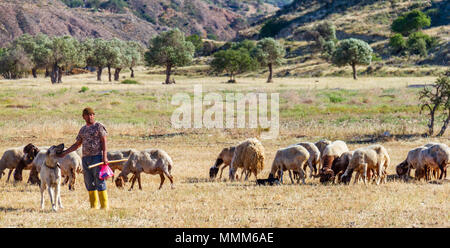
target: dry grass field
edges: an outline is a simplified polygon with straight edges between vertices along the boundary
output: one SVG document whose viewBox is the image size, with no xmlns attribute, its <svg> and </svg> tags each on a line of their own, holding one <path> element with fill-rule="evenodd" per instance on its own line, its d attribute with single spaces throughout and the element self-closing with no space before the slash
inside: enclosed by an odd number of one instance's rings
<svg viewBox="0 0 450 248">
<path fill-rule="evenodd" d="M 46 192 L 46 209 L 41 211 L 39 205 L 40 197 L 39 188 L 20 182 L 14 184 L 3 176 L 0 181 L 0 227 L 450 227 L 450 185 L 447 180 L 428 182 L 401 182 L 391 176 L 386 185 L 321 185 L 317 179 L 306 179 L 306 185 L 291 185 L 288 179 L 283 186 L 256 186 L 254 176 L 248 181 L 228 182 L 228 170 L 224 171 L 223 180 L 209 181 L 208 171 L 223 147 L 233 145 L 249 137 L 258 137 L 260 129 L 173 129 L 169 119 L 176 106 L 171 105 L 171 97 L 178 92 L 193 92 L 194 84 L 201 84 L 205 92 L 229 93 L 236 92 L 280 92 L 280 132 L 278 138 L 262 141 L 266 151 L 265 167 L 259 178 L 266 178 L 277 149 L 302 141 L 316 141 L 323 138 L 345 140 L 351 150 L 377 142 L 386 147 L 391 157 L 388 175 L 395 175 L 395 165 L 404 160 L 409 149 L 433 141 L 449 143 L 449 133 L 440 139 L 420 137 L 426 130 L 426 116 L 420 115 L 417 97 L 418 85 L 433 83 L 435 77 L 369 78 L 361 77 L 358 81 L 348 78 L 291 78 L 277 79 L 275 84 L 265 84 L 265 78 L 238 78 L 238 84 L 226 84 L 227 78 L 176 76 L 177 85 L 162 86 L 163 76 L 148 74 L 143 70 L 137 73 L 138 84 L 96 82 L 94 74 L 64 77 L 62 85 L 51 85 L 48 78 L 26 79 L 16 81 L 0 80 L 0 154 L 9 147 L 23 146 L 31 142 L 39 146 L 65 143 L 67 147 L 74 142 L 77 132 L 82 125 L 81 110 L 86 106 L 92 106 L 96 112 L 96 120 L 105 124 L 109 132 L 109 149 L 133 148 L 138 149 L 159 148 L 168 152 L 175 164 L 172 171 L 175 181 L 175 188 L 171 190 L 167 179 L 162 190 L 157 190 L 160 176 L 142 175 L 143 190 L 128 191 L 130 184 L 119 190 L 109 179 L 108 184 L 110 207 L 109 211 L 91 210 L 81 174 L 77 177 L 75 192 L 63 187 L 61 195 L 64 208 L 56 213 L 51 211 L 48 195 Z M 393 134 L 391 138 L 380 139 L 380 134 L 387 131 Z M 29 172 L 24 171 L 25 182 Z"/>
</svg>

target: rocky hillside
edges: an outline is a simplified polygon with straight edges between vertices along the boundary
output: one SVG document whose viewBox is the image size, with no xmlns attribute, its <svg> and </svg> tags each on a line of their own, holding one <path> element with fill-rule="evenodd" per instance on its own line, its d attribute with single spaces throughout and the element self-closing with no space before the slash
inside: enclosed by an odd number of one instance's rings
<svg viewBox="0 0 450 248">
<path fill-rule="evenodd" d="M 116 37 L 127 40 L 131 39 L 147 43 L 152 36 L 162 31 L 176 27 L 188 34 L 198 34 L 206 38 L 225 40 L 233 39 L 236 35 L 238 30 L 248 27 L 248 20 L 275 13 L 283 3 L 289 3 L 289 0 L 267 0 L 267 2 L 258 0 L 237 1 L 219 0 L 122 0 L 123 6 L 108 5 L 109 0 L 99 0 L 97 6 L 84 4 L 91 2 L 88 0 L 0 0 L 0 46 L 25 33 L 35 34 L 40 32 L 50 35 L 58 35 L 69 34 L 78 38 L 91 37 L 100 37 L 107 38 Z"/>
<path fill-rule="evenodd" d="M 439 45 L 431 52 L 427 58 L 422 58 L 417 61 L 409 61 L 418 64 L 450 65 L 450 1 L 442 0 L 427 1 L 423 0 L 412 1 L 402 0 L 381 1 L 373 0 L 318 0 L 314 1 L 304 0 L 295 0 L 290 4 L 285 6 L 273 14 L 260 19 L 248 28 L 240 30 L 238 35 L 239 39 L 256 39 L 261 38 L 261 30 L 270 30 L 274 37 L 292 41 L 305 41 L 306 31 L 310 30 L 316 25 L 325 21 L 331 21 L 336 27 L 336 35 L 338 39 L 353 38 L 361 39 L 369 43 L 375 51 L 385 59 L 389 59 L 389 51 L 387 44 L 392 34 L 390 26 L 396 18 L 406 12 L 417 9 L 429 14 L 431 18 L 431 26 L 422 31 L 439 39 Z M 296 51 L 301 55 L 302 50 L 306 50 L 305 45 Z"/>
</svg>

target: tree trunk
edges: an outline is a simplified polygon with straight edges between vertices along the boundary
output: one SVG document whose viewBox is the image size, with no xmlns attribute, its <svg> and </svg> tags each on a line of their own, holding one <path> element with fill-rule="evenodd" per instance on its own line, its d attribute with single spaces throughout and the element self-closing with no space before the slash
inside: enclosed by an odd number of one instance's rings
<svg viewBox="0 0 450 248">
<path fill-rule="evenodd" d="M 269 70 L 269 76 L 267 80 L 267 83 L 271 83 L 273 82 L 272 78 L 273 74 L 272 63 L 270 63 L 268 64 Z"/>
<path fill-rule="evenodd" d="M 353 76 L 354 80 L 357 80 L 356 65 L 357 64 L 352 64 Z"/>
<path fill-rule="evenodd" d="M 37 68 L 32 68 L 32 74 L 34 78 L 37 78 Z"/>
<path fill-rule="evenodd" d="M 50 73 L 48 68 L 46 66 L 45 71 L 45 78 L 50 76 Z"/>
<path fill-rule="evenodd" d="M 132 67 L 130 67 L 131 74 L 130 77 L 133 78 L 134 78 L 134 71 Z"/>
<path fill-rule="evenodd" d="M 170 80 L 172 65 L 168 64 L 166 67 L 166 79 L 165 84 L 169 84 L 171 83 Z"/>
<path fill-rule="evenodd" d="M 443 136 L 450 121 L 450 110 L 448 110 L 448 112 L 446 120 L 445 120 L 443 125 L 440 131 L 437 135 L 437 137 L 439 137 Z"/>
<path fill-rule="evenodd" d="M 435 116 L 435 112 L 437 108 L 437 104 L 435 107 L 434 105 L 434 108 L 430 110 L 430 120 L 428 126 L 429 130 L 428 131 L 428 136 L 432 136 L 434 132 L 434 124 Z"/>
<path fill-rule="evenodd" d="M 120 74 L 121 68 L 115 68 L 114 77 L 114 79 L 115 81 L 119 81 Z"/>
<path fill-rule="evenodd" d="M 62 67 L 59 67 L 58 70 L 58 74 L 57 83 L 62 83 L 62 79 L 63 71 Z"/>
<path fill-rule="evenodd" d="M 109 66 L 107 66 L 108 70 L 109 80 L 110 83 L 111 81 L 111 67 Z"/>
<path fill-rule="evenodd" d="M 102 69 L 104 68 L 100 67 L 97 67 L 97 81 L 101 81 Z"/>
<path fill-rule="evenodd" d="M 57 64 L 55 63 L 52 67 L 52 72 L 51 70 L 50 76 L 52 84 L 58 83 L 57 82 L 58 76 L 58 72 L 59 68 Z"/>
</svg>

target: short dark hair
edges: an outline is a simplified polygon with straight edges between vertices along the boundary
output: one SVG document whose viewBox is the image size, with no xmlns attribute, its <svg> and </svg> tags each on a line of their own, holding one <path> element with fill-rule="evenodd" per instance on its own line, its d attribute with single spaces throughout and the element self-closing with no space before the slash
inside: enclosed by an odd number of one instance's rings
<svg viewBox="0 0 450 248">
<path fill-rule="evenodd" d="M 93 109 L 89 107 L 88 107 L 84 109 L 82 115 L 84 116 L 85 115 L 94 114 L 95 116 L 95 113 Z"/>
</svg>

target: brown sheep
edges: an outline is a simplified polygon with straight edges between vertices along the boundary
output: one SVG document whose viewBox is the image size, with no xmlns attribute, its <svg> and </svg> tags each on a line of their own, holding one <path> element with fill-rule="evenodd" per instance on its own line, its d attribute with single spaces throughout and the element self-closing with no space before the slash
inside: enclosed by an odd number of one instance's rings
<svg viewBox="0 0 450 248">
<path fill-rule="evenodd" d="M 225 148 L 221 151 L 216 160 L 215 164 L 211 167 L 209 172 L 210 178 L 210 179 L 214 179 L 217 175 L 220 167 L 223 163 L 225 165 L 221 167 L 219 179 L 221 179 L 222 175 L 224 169 L 230 165 L 234 154 L 235 148 L 234 146 L 226 148 Z"/>
<path fill-rule="evenodd" d="M 350 151 L 340 154 L 342 155 L 338 158 L 336 160 L 333 164 L 330 170 L 327 170 L 320 174 L 320 182 L 322 183 L 326 183 L 332 181 L 334 184 L 336 178 L 337 178 L 339 183 L 340 181 L 340 175 L 345 172 L 348 166 L 353 155 L 354 151 Z"/>
<path fill-rule="evenodd" d="M 235 149 L 229 171 L 230 179 L 232 181 L 234 180 L 236 171 L 238 168 L 242 168 L 246 173 L 245 181 L 248 179 L 249 174 L 253 173 L 256 179 L 259 172 L 263 170 L 264 166 L 265 154 L 264 147 L 258 139 L 254 138 L 250 138 L 239 144 Z"/>
<path fill-rule="evenodd" d="M 8 177 L 7 178 L 7 182 L 8 182 L 13 171 L 17 166 L 23 158 L 24 155 L 23 150 L 24 147 L 19 147 L 15 148 L 11 148 L 5 151 L 2 156 L 0 160 L 0 178 L 4 175 L 4 170 L 9 169 Z"/>
<path fill-rule="evenodd" d="M 349 183 L 351 179 L 353 171 L 356 171 L 357 173 L 355 177 L 355 184 L 356 184 L 360 176 L 362 177 L 364 184 L 367 184 L 367 179 L 370 174 L 370 170 L 374 171 L 375 181 L 377 185 L 383 180 L 386 184 L 387 177 L 386 170 L 390 163 L 390 158 L 386 150 L 383 146 L 379 145 L 372 145 L 372 146 L 361 148 L 355 150 L 348 166 L 344 173 L 341 177 L 342 182 Z"/>
<path fill-rule="evenodd" d="M 22 172 L 25 169 L 32 169 L 32 162 L 39 152 L 39 148 L 30 143 L 23 148 L 24 157 L 21 160 L 14 171 L 14 172 L 13 176 L 15 181 L 23 181 Z M 28 181 L 33 183 L 31 184 L 38 183 L 37 181 L 33 181 L 31 177 L 31 173 L 30 172 L 30 177 Z"/>
<path fill-rule="evenodd" d="M 347 146 L 344 141 L 337 140 L 326 146 L 321 155 L 321 161 L 322 167 L 319 172 L 319 177 L 321 176 L 325 178 L 327 177 L 331 178 L 333 177 L 332 174 L 331 176 L 333 163 L 335 163 L 335 160 L 339 158 L 343 153 L 349 151 L 348 147 Z M 327 174 L 323 176 L 321 174 Z"/>
<path fill-rule="evenodd" d="M 278 173 L 281 183 L 283 183 L 283 171 L 288 170 L 288 171 L 293 170 L 299 174 L 299 178 L 297 180 L 297 184 L 301 178 L 304 185 L 305 183 L 305 174 L 303 168 L 304 164 L 307 163 L 310 156 L 308 151 L 304 147 L 299 145 L 294 145 L 296 146 L 291 146 L 286 148 L 280 149 L 277 152 L 274 159 L 269 177 L 270 178 L 274 178 Z M 294 183 L 290 173 L 289 175 L 292 183 Z"/>
</svg>

